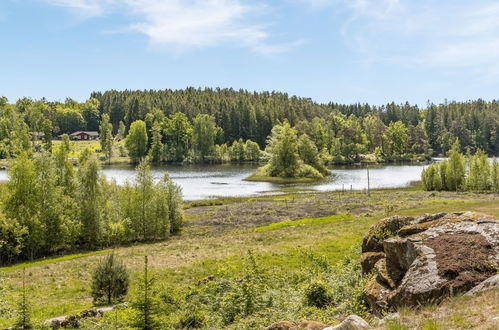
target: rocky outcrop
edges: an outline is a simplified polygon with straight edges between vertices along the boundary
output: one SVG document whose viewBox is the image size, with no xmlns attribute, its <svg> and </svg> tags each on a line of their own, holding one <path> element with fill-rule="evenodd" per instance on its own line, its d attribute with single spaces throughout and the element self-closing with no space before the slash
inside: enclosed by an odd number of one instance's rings
<svg viewBox="0 0 499 330">
<path fill-rule="evenodd" d="M 428 214 L 421 217 L 404 217 L 396 216 L 385 219 L 373 226 L 363 242 L 361 264 L 364 273 L 375 272 L 376 276 L 367 284 L 364 291 L 366 300 L 375 313 L 393 310 L 401 306 L 411 306 L 415 307 L 431 303 L 437 303 L 449 294 L 467 291 L 496 274 L 496 269 L 499 265 L 499 220 L 487 215 L 470 212 L 448 213 Z"/>
</svg>

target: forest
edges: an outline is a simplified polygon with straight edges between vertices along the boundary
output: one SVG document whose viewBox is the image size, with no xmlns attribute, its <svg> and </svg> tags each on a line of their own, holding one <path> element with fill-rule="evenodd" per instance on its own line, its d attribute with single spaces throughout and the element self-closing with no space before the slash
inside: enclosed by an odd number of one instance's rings
<svg viewBox="0 0 499 330">
<path fill-rule="evenodd" d="M 87 101 L 79 103 L 71 99 L 61 102 L 23 98 L 11 104 L 6 98 L 0 98 L 0 159 L 15 157 L 22 150 L 29 151 L 41 147 L 33 143 L 37 136 L 32 132 L 40 132 L 43 137 L 45 149 L 50 150 L 52 139 L 81 130 L 99 131 L 101 135 L 101 156 L 110 161 L 113 156 L 129 157 L 135 163 L 147 154 L 156 162 L 236 162 L 261 160 L 272 129 L 286 121 L 297 130 L 299 136 L 307 134 L 327 163 L 352 163 L 362 161 L 406 161 L 447 154 L 456 139 L 460 142 L 461 151 L 474 153 L 478 148 L 490 155 L 499 154 L 499 103 L 495 101 L 446 102 L 438 105 L 429 103 L 422 110 L 416 105 L 391 103 L 384 105 L 355 104 L 347 105 L 334 103 L 322 104 L 307 99 L 276 92 L 252 93 L 244 90 L 188 88 L 184 90 L 94 92 Z"/>
</svg>

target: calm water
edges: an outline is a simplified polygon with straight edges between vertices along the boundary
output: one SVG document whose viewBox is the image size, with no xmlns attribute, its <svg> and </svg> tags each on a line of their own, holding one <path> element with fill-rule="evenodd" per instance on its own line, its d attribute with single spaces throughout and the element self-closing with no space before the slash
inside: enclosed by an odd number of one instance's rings
<svg viewBox="0 0 499 330">
<path fill-rule="evenodd" d="M 367 188 L 367 176 L 365 167 L 332 167 L 333 175 L 320 184 L 276 184 L 264 182 L 249 182 L 243 180 L 256 170 L 256 165 L 243 164 L 245 165 L 189 165 L 179 166 L 169 165 L 153 168 L 154 177 L 159 179 L 165 172 L 169 172 L 173 180 L 182 187 L 184 199 L 189 200 L 197 200 L 218 197 L 253 196 L 271 193 L 276 190 L 284 188 L 302 188 L 323 191 L 341 190 L 342 188 L 358 190 Z M 393 188 L 407 186 L 410 182 L 420 180 L 420 173 L 426 164 L 417 164 L 413 165 L 382 165 L 370 168 L 370 188 Z M 103 168 L 104 174 L 110 179 L 115 179 L 118 184 L 122 184 L 127 180 L 133 180 L 135 170 L 130 166 L 112 166 Z M 2 170 L 0 174 L 0 180 L 7 180 L 7 172 Z"/>
</svg>

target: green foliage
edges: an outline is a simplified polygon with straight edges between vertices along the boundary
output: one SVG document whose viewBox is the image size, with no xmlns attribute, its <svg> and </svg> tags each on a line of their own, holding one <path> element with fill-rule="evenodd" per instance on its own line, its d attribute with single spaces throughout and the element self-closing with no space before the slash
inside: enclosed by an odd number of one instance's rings
<svg viewBox="0 0 499 330">
<path fill-rule="evenodd" d="M 125 144 L 131 158 L 135 162 L 142 160 L 146 156 L 147 152 L 148 137 L 146 127 L 146 125 L 144 121 L 139 120 L 132 123 L 128 134 L 125 141 Z"/>
<path fill-rule="evenodd" d="M 214 117 L 206 114 L 201 114 L 194 118 L 193 123 L 193 131 L 192 136 L 193 150 L 196 156 L 203 162 L 207 160 L 207 158 L 213 154 L 215 143 L 215 139 L 217 135 L 219 129 L 216 124 Z"/>
<path fill-rule="evenodd" d="M 162 138 L 161 129 L 162 131 L 160 124 L 157 123 L 153 125 L 152 132 L 152 143 L 149 152 L 149 156 L 152 161 L 157 163 L 162 161 L 164 158 L 164 146 L 162 142 Z"/>
<path fill-rule="evenodd" d="M 148 256 L 144 256 L 144 270 L 141 278 L 139 282 L 139 287 L 136 296 L 132 302 L 132 307 L 136 312 L 136 320 L 134 326 L 139 329 L 144 330 L 152 330 L 158 328 L 158 303 L 157 298 L 153 295 L 154 277 L 149 275 L 148 262 Z"/>
<path fill-rule="evenodd" d="M 27 295 L 26 291 L 25 278 L 25 269 L 23 269 L 22 282 L 22 290 L 21 297 L 18 303 L 17 319 L 14 329 L 32 329 L 33 327 L 31 323 L 31 313 Z"/>
<path fill-rule="evenodd" d="M 28 232 L 27 228 L 20 225 L 16 219 L 8 219 L 2 214 L 0 214 L 0 264 L 6 264 L 10 263 L 21 253 L 24 246 L 23 244 L 26 239 Z"/>
<path fill-rule="evenodd" d="M 123 262 L 116 257 L 114 253 L 110 253 L 99 262 L 92 275 L 92 295 L 94 302 L 105 301 L 108 305 L 112 304 L 114 300 L 119 300 L 127 294 L 129 282 L 129 276 L 126 268 Z"/>
<path fill-rule="evenodd" d="M 474 156 L 471 158 L 470 163 L 469 174 L 466 181 L 467 188 L 472 191 L 485 191 L 490 189 L 490 176 L 491 172 L 490 167 L 486 154 L 480 149 L 478 149 Z"/>
<path fill-rule="evenodd" d="M 474 156 L 470 157 L 468 173 L 466 177 L 466 163 L 464 155 L 459 152 L 459 142 L 455 141 L 452 149 L 449 153 L 449 158 L 441 162 L 432 164 L 427 168 L 423 170 L 421 177 L 424 189 L 428 191 L 437 190 L 453 190 L 457 191 L 465 189 L 469 191 L 497 191 L 497 180 L 498 167 L 496 159 L 491 165 L 484 152 L 478 149 Z"/>
<path fill-rule="evenodd" d="M 165 130 L 164 128 L 167 144 L 167 155 L 168 160 L 179 162 L 183 161 L 187 157 L 189 149 L 189 145 L 191 141 L 192 133 L 192 127 L 187 117 L 184 113 L 178 112 L 171 115 L 171 117 L 166 119 L 165 126 Z"/>
<path fill-rule="evenodd" d="M 400 121 L 395 122 L 391 122 L 388 127 L 385 134 L 386 141 L 388 142 L 388 155 L 401 155 L 406 151 L 408 139 L 407 129 L 405 125 Z"/>
<path fill-rule="evenodd" d="M 27 154 L 22 154 L 12 162 L 9 171 L 9 181 L 5 184 L 1 198 L 3 209 L 0 215 L 0 264 L 8 264 L 20 260 L 32 259 L 42 256 L 79 247 L 94 248 L 136 241 L 156 239 L 165 239 L 172 233 L 179 232 L 183 223 L 182 196 L 180 187 L 174 184 L 167 174 L 155 184 L 147 160 L 142 162 L 137 169 L 137 177 L 133 185 L 127 184 L 122 188 L 113 181 L 109 182 L 102 174 L 99 162 L 93 152 L 85 149 L 81 154 L 77 173 L 67 157 L 67 147 L 63 142 L 53 153 L 43 152 L 35 155 L 34 159 L 30 159 Z"/>
<path fill-rule="evenodd" d="M 456 140 L 453 146 L 451 151 L 449 153 L 449 157 L 447 163 L 445 178 L 445 185 L 446 189 L 451 190 L 459 191 L 464 187 L 465 181 L 465 160 L 464 156 L 460 152 L 460 145 L 458 140 Z"/>
<path fill-rule="evenodd" d="M 308 306 L 312 306 L 322 308 L 330 304 L 332 300 L 331 294 L 328 287 L 327 287 L 326 283 L 320 280 L 316 280 L 309 284 L 305 288 L 305 302 Z"/>
<path fill-rule="evenodd" d="M 493 191 L 495 192 L 499 192 L 499 163 L 495 157 L 491 166 L 491 186 Z"/>
<path fill-rule="evenodd" d="M 327 175 L 328 171 L 320 154 L 316 146 L 312 140 L 306 134 L 302 134 L 298 140 L 298 145 L 297 147 L 299 156 L 303 163 L 312 167 L 318 171 L 323 175 Z M 299 175 L 302 176 L 309 176 L 307 175 Z"/>
<path fill-rule="evenodd" d="M 269 176 L 286 177 L 290 178 L 297 177 L 298 171 L 301 164 L 297 148 L 298 144 L 297 143 L 298 138 L 296 129 L 290 126 L 289 122 L 285 121 L 282 125 L 273 126 L 272 133 L 268 140 L 266 151 L 270 156 L 269 167 Z"/>
<path fill-rule="evenodd" d="M 95 155 L 91 154 L 80 166 L 78 173 L 78 191 L 77 196 L 80 201 L 80 217 L 82 225 L 82 231 L 81 236 L 83 243 L 90 247 L 95 247 L 99 245 L 102 238 L 101 225 L 100 225 L 102 218 L 100 203 L 99 203 L 102 197 L 102 192 L 100 182 L 101 178 L 100 165 Z"/>
<path fill-rule="evenodd" d="M 248 139 L 245 143 L 244 148 L 244 159 L 247 161 L 252 161 L 256 162 L 260 160 L 261 156 L 261 151 L 259 146 L 258 143 L 252 141 Z"/>
<path fill-rule="evenodd" d="M 104 114 L 100 123 L 99 132 L 100 132 L 99 137 L 101 148 L 104 153 L 107 160 L 110 161 L 112 156 L 113 145 L 114 139 L 112 134 L 113 128 L 112 124 L 109 121 L 110 119 L 108 114 Z"/>
<path fill-rule="evenodd" d="M 203 328 L 204 325 L 206 320 L 206 316 L 198 311 L 194 310 L 191 308 L 183 314 L 180 319 L 178 326 L 182 329 L 198 329 Z"/>
</svg>

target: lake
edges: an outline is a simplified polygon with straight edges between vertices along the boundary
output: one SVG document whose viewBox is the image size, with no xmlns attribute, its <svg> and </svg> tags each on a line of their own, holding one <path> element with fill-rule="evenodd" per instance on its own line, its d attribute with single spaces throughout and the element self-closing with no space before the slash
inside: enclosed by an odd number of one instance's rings
<svg viewBox="0 0 499 330">
<path fill-rule="evenodd" d="M 151 168 L 155 178 L 159 179 L 164 173 L 168 172 L 174 181 L 182 187 L 184 200 L 199 200 L 220 197 L 256 196 L 275 193 L 274 192 L 283 188 L 310 189 L 318 191 L 331 191 L 345 189 L 351 189 L 358 190 L 367 189 L 367 175 L 365 166 L 333 167 L 331 169 L 333 174 L 324 181 L 317 184 L 279 184 L 264 182 L 256 182 L 244 181 L 244 179 L 252 174 L 258 166 L 253 164 L 243 164 L 239 165 L 229 164 L 221 165 L 168 165 Z M 427 164 L 393 165 L 382 165 L 370 166 L 370 188 L 395 188 L 408 186 L 411 182 L 420 180 L 421 171 Z M 131 166 L 103 166 L 103 172 L 107 178 L 116 180 L 117 184 L 122 184 L 127 180 L 133 180 L 135 169 Z M 0 173 L 0 181 L 7 180 L 7 172 L 3 170 Z"/>
</svg>

